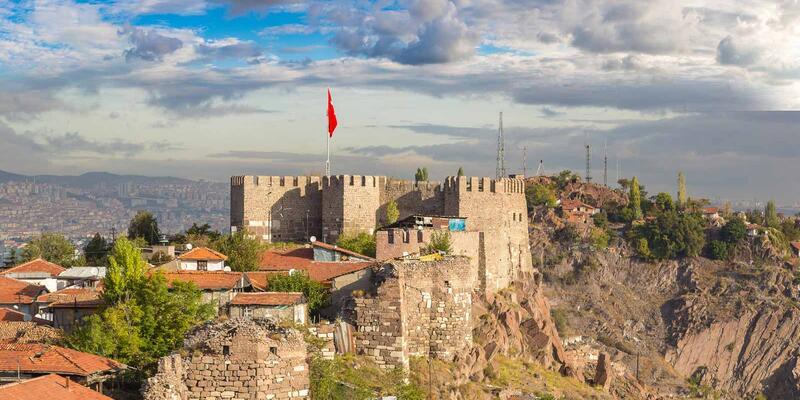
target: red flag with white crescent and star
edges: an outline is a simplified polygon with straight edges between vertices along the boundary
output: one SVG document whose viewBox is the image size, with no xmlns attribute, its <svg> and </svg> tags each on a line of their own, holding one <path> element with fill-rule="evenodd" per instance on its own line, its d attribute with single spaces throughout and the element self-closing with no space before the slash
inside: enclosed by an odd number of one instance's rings
<svg viewBox="0 0 800 400">
<path fill-rule="evenodd" d="M 332 99 L 330 89 L 328 89 L 328 104 L 327 109 L 328 123 L 328 127 L 329 137 L 332 137 L 335 130 L 338 124 L 336 115 L 334 107 L 332 103 Z"/>
</svg>

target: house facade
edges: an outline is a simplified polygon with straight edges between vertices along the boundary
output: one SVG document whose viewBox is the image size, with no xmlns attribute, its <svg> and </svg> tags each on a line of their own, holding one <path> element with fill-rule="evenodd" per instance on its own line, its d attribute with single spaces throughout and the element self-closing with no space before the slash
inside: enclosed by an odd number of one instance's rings
<svg viewBox="0 0 800 400">
<path fill-rule="evenodd" d="M 182 271 L 221 271 L 225 270 L 225 261 L 227 260 L 227 256 L 216 251 L 205 247 L 197 247 L 186 252 L 177 257 L 178 269 Z"/>
<path fill-rule="evenodd" d="M 307 322 L 308 309 L 306 300 L 302 293 L 268 292 L 259 292 L 255 293 L 238 293 L 231 302 L 229 308 L 229 314 L 230 318 L 269 318 L 278 321 L 290 321 L 296 324 L 305 325 Z"/>
</svg>

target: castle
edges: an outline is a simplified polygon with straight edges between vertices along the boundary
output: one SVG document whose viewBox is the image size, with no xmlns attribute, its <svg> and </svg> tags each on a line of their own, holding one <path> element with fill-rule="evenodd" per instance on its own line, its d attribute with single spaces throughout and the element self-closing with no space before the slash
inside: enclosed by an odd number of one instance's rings
<svg viewBox="0 0 800 400">
<path fill-rule="evenodd" d="M 423 182 L 419 183 L 380 176 L 340 175 L 336 176 L 235 176 L 231 178 L 231 230 L 245 229 L 267 242 L 292 241 L 305 241 L 314 236 L 328 243 L 334 243 L 343 232 L 372 232 L 386 224 L 386 207 L 392 200 L 397 204 L 401 219 L 413 215 L 459 216 L 466 219 L 466 230 L 477 233 L 478 271 L 482 288 L 491 292 L 506 287 L 517 274 L 531 268 L 524 180 L 519 178 L 449 177 L 443 182 Z"/>
</svg>

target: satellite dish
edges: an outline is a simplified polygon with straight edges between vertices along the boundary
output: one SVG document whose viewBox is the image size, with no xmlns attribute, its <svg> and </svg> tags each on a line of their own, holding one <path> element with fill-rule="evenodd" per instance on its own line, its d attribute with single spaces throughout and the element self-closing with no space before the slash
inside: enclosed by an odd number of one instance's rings
<svg viewBox="0 0 800 400">
<path fill-rule="evenodd" d="M 309 241 L 312 243 L 317 241 L 315 240 L 317 240 L 315 236 L 311 236 L 309 239 Z"/>
<path fill-rule="evenodd" d="M 100 269 L 97 267 L 93 267 L 91 270 L 93 276 L 98 276 L 100 273 Z"/>
<path fill-rule="evenodd" d="M 187 250 L 191 250 L 193 247 L 191 243 L 187 243 L 185 246 Z"/>
</svg>

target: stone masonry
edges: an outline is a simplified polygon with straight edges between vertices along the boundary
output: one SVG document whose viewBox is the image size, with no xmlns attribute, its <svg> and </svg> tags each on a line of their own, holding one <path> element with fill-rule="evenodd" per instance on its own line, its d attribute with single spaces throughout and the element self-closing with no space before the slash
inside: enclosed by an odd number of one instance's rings
<svg viewBox="0 0 800 400">
<path fill-rule="evenodd" d="M 523 179 L 517 178 L 494 179 L 471 177 L 449 177 L 442 183 L 430 182 L 416 183 L 379 176 L 340 175 L 327 177 L 236 176 L 231 178 L 231 229 L 245 229 L 265 241 L 304 241 L 313 235 L 325 242 L 333 244 L 341 233 L 362 231 L 373 233 L 376 228 L 385 225 L 385 212 L 387 204 L 392 200 L 397 203 L 401 219 L 411 215 L 438 215 L 467 217 L 467 231 L 480 232 L 483 250 L 479 282 L 488 293 L 506 287 L 519 273 L 531 270 L 531 256 L 528 243 L 527 216 Z"/>
<path fill-rule="evenodd" d="M 164 358 L 159 361 L 158 373 L 148 380 L 143 390 L 143 399 L 148 400 L 238 400 L 300 399 L 309 398 L 309 377 L 306 348 L 302 335 L 298 331 L 276 327 L 270 320 L 247 318 L 208 323 L 197 328 L 186 337 L 183 351 Z"/>
<path fill-rule="evenodd" d="M 472 322 L 471 318 L 472 298 L 477 271 L 466 257 L 449 257 L 441 261 L 398 261 L 382 266 L 375 276 L 375 291 L 354 299 L 353 321 L 356 327 L 356 346 L 359 353 L 368 357 L 384 368 L 407 367 L 410 356 L 430 356 L 451 361 L 455 354 L 472 344 Z"/>
</svg>

